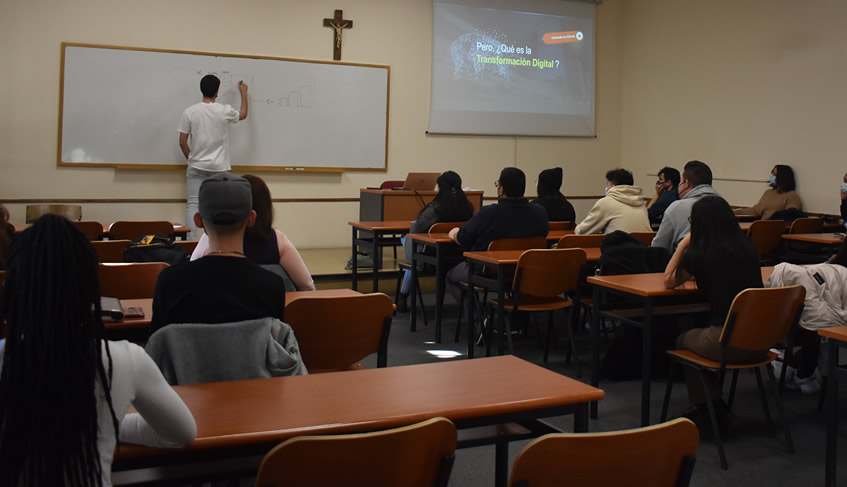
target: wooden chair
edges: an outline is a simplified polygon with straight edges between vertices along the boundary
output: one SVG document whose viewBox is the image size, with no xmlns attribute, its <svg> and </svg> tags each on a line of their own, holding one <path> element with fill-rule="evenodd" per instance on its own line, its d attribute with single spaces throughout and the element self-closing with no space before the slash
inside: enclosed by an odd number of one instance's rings
<svg viewBox="0 0 847 487">
<path fill-rule="evenodd" d="M 548 312 L 548 325 L 544 348 L 544 362 L 548 359 L 550 341 L 554 331 L 553 317 L 556 310 L 571 308 L 568 326 L 568 332 L 570 343 L 570 351 L 576 359 L 577 377 L 582 375 L 576 352 L 572 324 L 576 320 L 574 302 L 565 295 L 576 290 L 580 282 L 582 268 L 586 261 L 586 255 L 583 249 L 535 249 L 525 251 L 519 259 L 512 285 L 512 297 L 504 299 L 503 307 L 513 313 L 520 311 L 533 312 Z M 510 326 L 506 320 L 506 335 L 510 354 L 513 351 Z M 496 298 L 492 298 L 490 302 L 492 311 L 498 303 Z M 493 311 L 489 316 L 489 322 L 493 324 Z M 486 342 L 490 346 L 491 340 Z"/>
<path fill-rule="evenodd" d="M 547 245 L 546 237 L 528 237 L 526 238 L 505 238 L 492 241 L 488 247 L 488 251 L 513 250 L 546 249 Z M 455 336 L 455 342 L 459 341 L 461 330 L 461 324 L 465 306 L 464 305 L 468 287 L 466 283 L 462 288 L 458 311 L 457 324 Z M 482 304 L 487 300 L 487 290 L 483 290 Z M 489 269 L 483 267 L 482 273 L 490 273 Z M 478 301 L 475 309 L 482 309 Z M 474 289 L 474 300 L 476 291 L 481 289 Z M 477 316 L 482 316 L 481 312 Z"/>
<path fill-rule="evenodd" d="M 824 222 L 823 218 L 815 217 L 810 217 L 808 218 L 798 218 L 791 223 L 788 233 L 792 234 L 803 233 L 818 233 L 822 232 Z"/>
<path fill-rule="evenodd" d="M 802 312 L 806 289 L 799 285 L 789 287 L 746 289 L 738 294 L 733 301 L 727 316 L 720 339 L 721 361 L 713 361 L 688 350 L 668 350 L 671 361 L 668 377 L 675 378 L 675 365 L 680 364 L 693 368 L 697 371 L 704 390 L 709 390 L 704 373 L 710 372 L 718 374 L 718 381 L 722 386 L 727 369 L 733 371 L 728 403 L 732 408 L 739 369 L 750 369 L 754 370 L 765 417 L 769 425 L 773 427 L 760 370 L 766 368 L 779 415 L 783 425 L 788 453 L 794 453 L 794 446 L 786 420 L 781 397 L 778 391 L 771 362 L 777 358 L 777 353 L 769 351 L 765 359 L 751 363 L 727 363 L 726 352 L 728 348 L 753 351 L 769 349 L 788 336 L 799 321 Z M 711 401 L 706 401 L 708 412 L 719 454 L 722 468 L 728 468 L 714 406 Z M 661 422 L 666 419 L 673 381 L 668 380 L 661 416 Z"/>
<path fill-rule="evenodd" d="M 189 255 L 192 254 L 198 243 L 198 240 L 176 240 L 173 242 L 175 246 L 183 248 Z"/>
<path fill-rule="evenodd" d="M 103 235 L 103 227 L 101 223 L 96 221 L 73 221 L 74 225 L 91 241 L 97 241 L 102 239 Z"/>
<path fill-rule="evenodd" d="M 748 230 L 747 235 L 751 240 L 758 250 L 760 261 L 764 263 L 772 263 L 775 257 L 782 245 L 782 236 L 785 231 L 786 225 L 784 221 L 778 220 L 758 220 L 753 222 Z"/>
<path fill-rule="evenodd" d="M 82 219 L 81 206 L 79 205 L 53 204 L 43 204 L 39 205 L 27 205 L 26 208 L 25 218 L 26 223 L 32 223 L 41 216 L 45 214 L 54 214 L 63 216 L 72 221 L 78 221 Z"/>
<path fill-rule="evenodd" d="M 573 222 L 569 221 L 549 221 L 549 230 L 553 231 L 556 230 L 570 230 L 573 226 Z"/>
<path fill-rule="evenodd" d="M 391 322 L 394 306 L 390 298 L 381 292 L 351 296 L 337 297 L 306 296 L 290 302 L 285 308 L 285 321 L 290 324 L 298 341 L 302 358 L 310 373 L 355 369 L 364 367 L 359 361 L 372 354 L 377 352 L 377 367 L 387 367 L 387 348 Z"/>
<path fill-rule="evenodd" d="M 261 462 L 255 484 L 258 487 L 306 486 L 392 486 L 419 487 L 443 487 L 447 486 L 453 463 L 457 439 L 456 427 L 447 419 L 438 417 L 417 424 L 389 430 L 360 434 L 295 437 L 282 443 L 269 452 Z"/>
<path fill-rule="evenodd" d="M 633 232 L 629 234 L 643 243 L 648 246 L 648 247 L 652 245 L 652 241 L 656 234 L 656 232 Z"/>
<path fill-rule="evenodd" d="M 531 442 L 519 453 L 514 463 L 510 478 L 510 487 L 548 487 L 570 485 L 585 487 L 636 485 L 659 487 L 684 487 L 689 485 L 695 462 L 695 456 L 699 439 L 699 431 L 693 422 L 684 417 L 666 423 L 635 429 L 605 433 L 552 434 L 546 435 Z"/>
<path fill-rule="evenodd" d="M 103 240 L 101 241 L 92 241 L 91 243 L 95 249 L 98 257 L 98 262 L 103 263 L 124 263 L 123 252 L 131 242 L 130 240 Z"/>
<path fill-rule="evenodd" d="M 134 299 L 153 298 L 157 279 L 160 272 L 169 266 L 167 264 L 158 262 L 149 263 L 99 263 L 99 275 L 101 291 L 101 295 L 121 299 Z"/>
<path fill-rule="evenodd" d="M 578 235 L 573 234 L 571 235 L 566 235 L 559 239 L 557 246 L 557 248 L 599 248 L 606 235 L 604 234 Z"/>
<path fill-rule="evenodd" d="M 112 224 L 109 229 L 109 239 L 120 239 L 133 240 L 141 236 L 155 234 L 170 236 L 173 232 L 173 224 L 166 221 L 119 221 Z"/>
<path fill-rule="evenodd" d="M 394 304 L 397 305 L 400 298 L 400 290 L 405 273 L 411 271 L 410 256 L 406 255 L 406 260 L 398 261 L 398 276 L 396 288 Z M 460 228 L 467 222 L 440 222 L 432 224 L 428 232 L 430 234 L 447 233 L 454 228 Z M 428 326 L 428 321 L 424 307 L 422 291 L 419 280 L 415 282 L 422 316 L 424 322 L 424 326 Z M 431 271 L 428 273 L 426 269 L 423 271 L 419 271 L 416 276 L 417 279 L 423 275 L 433 275 Z"/>
</svg>

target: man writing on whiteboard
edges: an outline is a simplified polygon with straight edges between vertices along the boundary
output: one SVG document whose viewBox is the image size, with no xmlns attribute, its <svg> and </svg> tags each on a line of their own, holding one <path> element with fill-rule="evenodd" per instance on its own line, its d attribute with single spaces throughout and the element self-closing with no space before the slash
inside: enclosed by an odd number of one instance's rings
<svg viewBox="0 0 847 487">
<path fill-rule="evenodd" d="M 230 124 L 246 119 L 248 112 L 247 84 L 242 81 L 237 82 L 241 97 L 241 109 L 237 111 L 230 105 L 216 103 L 221 80 L 210 74 L 201 79 L 200 86 L 203 97 L 202 101 L 189 107 L 184 111 L 178 127 L 179 135 L 179 145 L 187 161 L 187 198 L 186 225 L 192 230 L 187 237 L 192 240 L 199 238 L 193 217 L 198 211 L 198 195 L 200 186 L 204 179 L 217 173 L 231 170 L 229 153 L 228 132 Z"/>
</svg>

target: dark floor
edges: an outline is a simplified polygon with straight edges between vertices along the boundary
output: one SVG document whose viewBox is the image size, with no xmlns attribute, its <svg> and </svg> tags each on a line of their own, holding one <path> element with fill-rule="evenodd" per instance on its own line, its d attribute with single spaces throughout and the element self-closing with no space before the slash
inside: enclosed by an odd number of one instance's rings
<svg viewBox="0 0 847 487">
<path fill-rule="evenodd" d="M 779 422 L 774 436 L 769 436 L 756 389 L 755 377 L 744 372 L 739 379 L 735 410 L 737 420 L 724 441 L 730 470 L 721 470 L 716 449 L 709 433 L 703 430 L 691 486 L 769 486 L 822 485 L 824 481 L 825 417 L 817 409 L 818 395 L 806 396 L 797 391 L 785 391 L 784 400 L 796 450 L 795 454 L 787 454 Z M 419 317 L 417 333 L 409 331 L 409 313 L 397 314 L 393 322 L 389 346 L 388 366 L 464 359 L 466 352 L 465 342 L 453 343 L 457 309 L 448 296 L 445 316 L 443 344 L 434 344 L 434 325 L 424 327 Z M 600 418 L 589 422 L 589 431 L 596 432 L 633 428 L 639 426 L 640 410 L 640 380 L 616 382 L 606 380 L 599 383 L 607 397 L 600 402 Z M 494 466 L 494 447 L 481 447 L 458 450 L 450 486 L 493 486 Z M 530 335 L 515 339 L 515 355 L 570 377 L 576 377 L 574 365 L 565 363 L 565 340 L 561 339 L 558 349 L 552 350 L 549 363 L 544 364 L 534 327 L 530 327 Z M 678 415 L 688 407 L 686 388 L 684 382 L 674 383 L 670 409 L 670 417 Z M 652 383 L 651 421 L 658 422 L 666 379 L 655 379 Z M 578 335 L 577 341 L 583 364 L 583 381 L 588 381 L 589 338 L 587 331 Z M 549 421 L 565 431 L 572 431 L 572 417 L 558 417 Z M 847 461 L 839 470 L 838 485 L 847 485 Z M 512 460 L 527 442 L 516 442 L 509 448 Z M 432 294 L 425 297 L 431 321 L 434 313 Z M 839 437 L 843 452 L 847 447 L 845 427 Z M 841 387 L 840 404 L 847 404 L 847 397 Z M 484 353 L 484 348 L 477 347 L 477 356 Z M 562 323 L 559 337 L 565 337 Z M 438 358 L 453 354 L 456 358 Z M 775 417 L 775 409 L 772 404 L 771 411 Z"/>
</svg>

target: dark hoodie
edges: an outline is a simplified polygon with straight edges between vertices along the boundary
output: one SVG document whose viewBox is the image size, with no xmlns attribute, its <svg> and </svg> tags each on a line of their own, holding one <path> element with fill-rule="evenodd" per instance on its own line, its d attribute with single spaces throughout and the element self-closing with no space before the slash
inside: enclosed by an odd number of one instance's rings
<svg viewBox="0 0 847 487">
<path fill-rule="evenodd" d="M 537 188 L 538 198 L 532 202 L 545 208 L 548 217 L 548 221 L 575 221 L 575 212 L 573 207 L 560 191 L 563 177 L 563 172 L 562 168 L 554 168 L 544 170 L 539 174 Z"/>
</svg>

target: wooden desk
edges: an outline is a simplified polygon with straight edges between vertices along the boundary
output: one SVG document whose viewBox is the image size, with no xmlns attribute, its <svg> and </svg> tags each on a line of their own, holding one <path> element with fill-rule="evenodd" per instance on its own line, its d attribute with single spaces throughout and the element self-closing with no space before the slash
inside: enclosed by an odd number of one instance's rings
<svg viewBox="0 0 847 487">
<path fill-rule="evenodd" d="M 424 206 L 433 200 L 438 192 L 421 190 L 416 191 L 408 190 L 360 189 L 360 203 L 359 220 L 365 221 L 415 220 Z M 478 211 L 482 205 L 483 191 L 465 191 L 466 195 L 474 207 L 474 213 Z"/>
<path fill-rule="evenodd" d="M 400 220 L 398 221 L 352 221 L 348 222 L 352 229 L 352 290 L 358 290 L 358 274 L 357 251 L 359 247 L 369 250 L 373 259 L 373 292 L 378 292 L 378 271 L 382 262 L 382 247 L 399 245 L 399 238 L 384 239 L 385 235 L 403 235 L 409 232 L 411 220 Z"/>
<path fill-rule="evenodd" d="M 217 459 L 251 455 L 262 455 L 281 441 L 300 435 L 357 433 L 403 426 L 438 416 L 448 417 L 460 429 L 459 448 L 496 443 L 497 485 L 506 485 L 508 470 L 508 441 L 536 436 L 554 430 L 537 419 L 574 413 L 574 431 L 587 432 L 587 402 L 604 398 L 603 391 L 512 356 L 480 359 L 311 375 L 178 386 L 174 388 L 192 412 L 197 424 L 197 439 L 184 449 L 158 449 L 122 444 L 113 465 L 113 479 L 119 480 L 120 471 L 195 460 L 213 462 Z M 516 422 L 538 429 L 514 435 L 503 427 L 497 440 L 470 439 L 468 429 Z"/>
<path fill-rule="evenodd" d="M 149 329 L 152 317 L 152 298 L 143 299 L 124 299 L 120 300 L 122 308 L 125 310 L 130 307 L 140 307 L 144 313 L 144 318 L 125 318 L 120 322 L 104 322 L 107 339 L 112 340 L 129 339 L 135 341 L 146 340 L 149 336 Z M 301 297 L 307 296 L 330 297 L 340 297 L 354 295 L 359 293 L 350 289 L 332 289 L 326 290 L 287 292 L 285 296 L 285 305 Z"/>
<path fill-rule="evenodd" d="M 847 370 L 838 367 L 838 355 L 841 348 L 847 347 L 847 327 L 832 327 L 817 330 L 819 335 L 829 339 L 826 345 L 828 350 L 826 367 L 827 371 L 826 384 L 826 438 L 825 487 L 836 487 L 836 481 L 838 420 L 838 382 L 847 382 Z"/>
<path fill-rule="evenodd" d="M 182 224 L 178 223 L 173 223 L 174 228 L 173 233 L 176 237 L 182 239 L 180 240 L 185 240 L 190 229 Z M 15 229 L 16 233 L 20 233 L 30 227 L 33 224 L 27 223 L 12 224 Z M 104 229 L 100 239 L 108 237 L 108 230 L 111 224 L 101 224 Z"/>
<path fill-rule="evenodd" d="M 641 410 L 641 426 L 646 426 L 650 424 L 649 416 L 651 387 L 650 376 L 653 317 L 656 311 L 654 307 L 658 298 L 690 296 L 699 292 L 695 281 L 687 281 L 674 289 L 667 289 L 664 284 L 664 273 L 639 274 L 603 276 L 589 276 L 586 281 L 593 286 L 593 310 L 591 324 L 591 384 L 597 386 L 599 382 L 599 370 L 600 366 L 599 347 L 600 332 L 599 323 L 601 316 L 607 316 L 642 329 L 642 360 L 641 375 L 642 387 Z M 635 320 L 631 315 L 624 316 L 614 311 L 603 311 L 602 307 L 607 294 L 619 294 L 631 299 L 635 298 L 643 302 L 643 312 L 640 321 Z M 708 311 L 708 306 L 690 306 L 692 307 L 669 308 L 665 314 L 672 314 Z M 771 275 L 774 267 L 762 267 L 763 283 Z M 597 406 L 595 402 L 591 407 L 591 418 L 597 419 Z"/>
<path fill-rule="evenodd" d="M 845 238 L 844 234 L 822 233 L 811 233 L 807 234 L 783 234 L 781 239 L 790 241 L 823 245 L 828 245 L 837 246 L 842 244 Z"/>
</svg>

